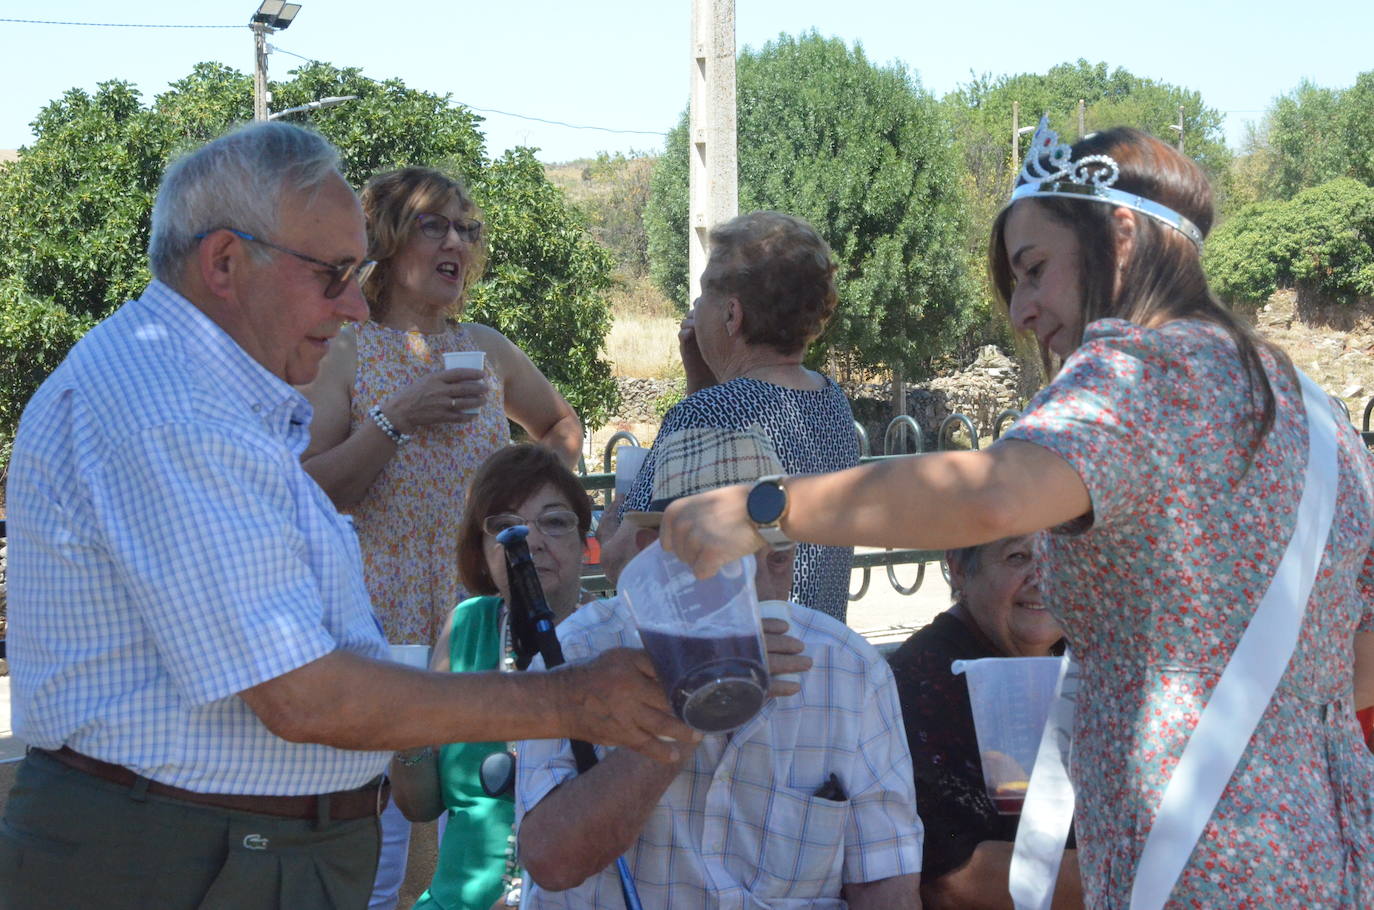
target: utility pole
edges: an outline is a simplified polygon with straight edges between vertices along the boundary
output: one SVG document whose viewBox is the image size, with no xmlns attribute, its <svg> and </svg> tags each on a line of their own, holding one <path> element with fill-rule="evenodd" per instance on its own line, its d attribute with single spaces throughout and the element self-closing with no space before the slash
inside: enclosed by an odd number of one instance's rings
<svg viewBox="0 0 1374 910">
<path fill-rule="evenodd" d="M 253 30 L 255 49 L 254 89 L 254 121 L 266 121 L 268 117 L 268 105 L 269 101 L 267 87 L 268 79 L 267 70 L 268 62 L 267 37 L 269 30 L 268 26 L 260 22 L 251 22 L 249 27 Z"/>
<path fill-rule="evenodd" d="M 268 89 L 267 58 L 270 49 L 267 43 L 268 36 L 289 26 L 300 11 L 301 4 L 284 2 L 284 0 L 262 0 L 258 9 L 250 19 L 249 25 L 254 35 L 255 53 L 254 80 L 254 121 L 265 121 L 269 119 L 268 106 L 271 99 Z"/>
<path fill-rule="evenodd" d="M 1085 99 L 1079 99 L 1078 106 L 1078 137 L 1080 140 L 1086 135 L 1085 120 Z"/>
<path fill-rule="evenodd" d="M 1014 186 L 1018 165 L 1021 159 L 1019 151 L 1019 139 L 1020 135 L 1019 124 L 1019 101 L 1013 101 L 1011 133 L 1011 147 L 1010 168 L 1013 176 L 1012 181 Z"/>
<path fill-rule="evenodd" d="M 735 54 L 735 0 L 692 0 L 692 65 L 689 125 L 690 168 L 689 176 L 689 295 L 693 301 L 700 293 L 700 278 L 709 257 L 708 235 L 711 227 L 738 214 L 738 189 Z"/>
<path fill-rule="evenodd" d="M 1178 134 L 1177 150 L 1181 153 L 1184 151 L 1184 105 L 1178 106 L 1178 123 L 1176 127 Z"/>
</svg>

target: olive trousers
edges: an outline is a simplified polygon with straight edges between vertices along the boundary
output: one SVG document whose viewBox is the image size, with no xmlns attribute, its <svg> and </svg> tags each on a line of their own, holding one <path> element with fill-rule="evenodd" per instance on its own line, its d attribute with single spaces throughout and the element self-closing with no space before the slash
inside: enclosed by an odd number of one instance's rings
<svg viewBox="0 0 1374 910">
<path fill-rule="evenodd" d="M 321 910 L 365 908 L 372 889 L 379 848 L 377 817 L 321 823 L 197 805 L 108 782 L 68 767 L 40 753 L 30 752 L 18 771 L 0 827 L 0 910 L 194 908 L 213 910 Z"/>
</svg>

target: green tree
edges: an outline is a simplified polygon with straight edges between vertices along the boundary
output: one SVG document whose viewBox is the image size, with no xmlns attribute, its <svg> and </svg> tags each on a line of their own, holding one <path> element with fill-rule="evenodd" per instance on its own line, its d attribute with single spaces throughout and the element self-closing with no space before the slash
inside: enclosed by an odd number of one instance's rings
<svg viewBox="0 0 1374 910">
<path fill-rule="evenodd" d="M 611 282 L 613 256 L 591 239 L 581 215 L 545 177 L 543 167 L 528 148 L 511 150 L 488 166 L 473 186 L 474 195 L 485 211 L 493 240 L 486 280 L 475 289 L 469 312 L 474 320 L 493 326 L 515 341 L 560 389 L 589 427 L 599 426 L 609 417 L 618 395 L 609 364 L 599 355 L 610 326 L 610 312 L 606 294 Z"/>
<path fill-rule="evenodd" d="M 152 203 L 164 168 L 175 152 L 201 143 L 251 116 L 251 78 L 221 64 L 203 63 L 146 107 L 134 87 L 120 81 L 103 82 L 93 95 L 74 89 L 42 109 L 34 123 L 36 141 L 0 173 L 0 337 L 23 345 L 26 368 L 0 381 L 0 440 L 9 437 L 22 404 L 85 329 L 140 291 L 149 279 L 145 261 Z M 406 88 L 400 81 L 371 81 L 356 71 L 313 62 L 271 87 L 279 110 L 329 95 L 358 95 L 358 100 L 308 114 L 308 122 L 339 147 L 346 177 L 357 187 L 376 172 L 407 164 L 432 164 L 466 176 L 487 212 L 495 242 L 487 281 L 474 292 L 474 316 L 491 319 L 535 360 L 590 425 L 598 425 L 614 408 L 615 390 L 599 351 L 610 321 L 605 293 L 611 266 L 582 223 L 525 152 L 491 162 L 484 156 L 480 117 L 441 96 Z"/>
<path fill-rule="evenodd" d="M 973 296 L 966 269 L 964 212 L 949 131 L 937 104 L 900 65 L 881 67 L 869 63 L 860 47 L 811 33 L 795 38 L 784 35 L 757 51 L 744 50 L 737 63 L 737 108 L 740 210 L 775 209 L 806 217 L 829 242 L 840 264 L 838 282 L 841 305 L 830 327 L 808 355 L 815 364 L 832 348 L 865 366 L 899 369 L 910 379 L 928 375 L 933 360 L 958 339 L 969 324 Z M 687 118 L 684 114 L 655 170 L 646 217 L 652 275 L 665 293 L 681 307 L 687 306 L 688 170 Z"/>
<path fill-rule="evenodd" d="M 1170 126 L 1178 122 L 1178 107 L 1184 107 L 1184 151 L 1199 162 L 1215 186 L 1224 192 L 1231 159 L 1224 141 L 1222 114 L 1204 104 L 1198 92 L 1135 75 L 1121 68 L 1110 70 L 1105 62 L 1093 64 L 1082 58 L 1075 62 L 1059 64 L 1043 74 L 1026 73 L 992 78 L 987 75 L 975 77 L 944 99 L 971 181 L 971 206 L 977 228 L 983 232 L 1005 200 L 1030 142 L 1030 132 L 1020 138 L 1014 160 L 1010 148 L 1013 104 L 1019 103 L 1020 127 L 1035 126 L 1041 114 L 1048 114 L 1052 126 L 1066 142 L 1078 138 L 1078 101 L 1084 101 L 1084 133 L 1116 126 L 1133 126 L 1173 144 L 1178 136 Z M 973 239 L 980 249 L 986 242 L 985 235 Z"/>
<path fill-rule="evenodd" d="M 1297 89 L 1277 99 L 1267 116 L 1267 144 L 1273 156 L 1274 169 L 1270 176 L 1272 190 L 1269 198 L 1289 199 L 1305 188 L 1312 187 L 1341 176 L 1345 168 L 1345 154 L 1338 127 L 1341 104 L 1340 92 L 1317 86 L 1304 80 Z"/>
<path fill-rule="evenodd" d="M 1374 188 L 1346 176 L 1299 192 L 1291 200 L 1262 202 L 1245 208 L 1219 227 L 1208 240 L 1204 263 L 1216 292 L 1226 300 L 1254 303 L 1264 302 L 1278 287 L 1297 287 L 1336 302 L 1351 303 L 1358 299 L 1374 297 Z"/>
<path fill-rule="evenodd" d="M 1347 163 L 1346 174 L 1368 185 L 1374 186 L 1374 71 L 1359 74 L 1354 85 L 1343 93 L 1341 101 L 1340 126 L 1341 138 Z"/>
<path fill-rule="evenodd" d="M 1250 132 L 1241 169 L 1250 185 L 1248 195 L 1259 200 L 1289 200 L 1303 191 L 1341 177 L 1349 177 L 1374 186 L 1374 71 L 1360 74 L 1353 86 L 1343 89 L 1325 88 L 1304 80 L 1298 87 L 1274 100 L 1258 127 Z"/>
</svg>

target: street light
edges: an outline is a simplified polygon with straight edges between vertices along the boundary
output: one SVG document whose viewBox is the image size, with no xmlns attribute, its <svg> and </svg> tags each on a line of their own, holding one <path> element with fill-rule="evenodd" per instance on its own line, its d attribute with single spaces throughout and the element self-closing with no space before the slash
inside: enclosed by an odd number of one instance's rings
<svg viewBox="0 0 1374 910">
<path fill-rule="evenodd" d="M 267 62 L 268 47 L 266 38 L 274 32 L 287 29 L 301 9 L 301 4 L 284 2 L 280 0 L 261 0 L 260 6 L 250 19 L 249 25 L 254 34 L 255 52 L 254 97 L 254 121 L 268 121 Z"/>
<path fill-rule="evenodd" d="M 268 114 L 266 119 L 275 120 L 294 113 L 310 111 L 332 106 L 353 100 L 357 100 L 359 96 L 330 96 Z"/>
<path fill-rule="evenodd" d="M 1184 106 L 1180 105 L 1178 108 L 1178 122 L 1175 124 L 1168 124 L 1168 128 L 1178 131 L 1178 136 L 1176 148 L 1180 152 L 1184 152 L 1184 135 L 1185 129 L 1184 110 Z"/>
<path fill-rule="evenodd" d="M 286 3 L 281 0 L 263 0 L 259 8 L 250 21 L 255 24 L 260 24 L 272 30 L 284 30 L 290 25 L 301 8 L 300 4 Z"/>
</svg>

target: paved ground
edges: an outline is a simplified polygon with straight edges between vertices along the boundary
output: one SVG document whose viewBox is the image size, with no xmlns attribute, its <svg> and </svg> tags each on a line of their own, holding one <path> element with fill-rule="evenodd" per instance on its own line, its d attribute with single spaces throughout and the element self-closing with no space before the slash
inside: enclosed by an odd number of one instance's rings
<svg viewBox="0 0 1374 910">
<path fill-rule="evenodd" d="M 867 592 L 861 600 L 850 604 L 848 624 L 876 645 L 896 645 L 949 605 L 949 590 L 941 575 L 938 564 L 927 564 L 921 586 L 912 596 L 902 596 L 889 583 L 885 569 L 873 569 Z M 24 755 L 24 745 L 12 734 L 10 706 L 10 676 L 0 676 L 0 812 L 2 812 L 19 759 Z M 416 826 L 412 839 L 412 857 L 400 905 L 407 908 L 428 884 L 434 865 L 436 837 L 433 825 Z M 910 587 L 918 574 L 915 566 L 900 566 L 895 569 L 899 583 Z M 851 583 L 851 592 L 858 592 L 863 583 L 862 571 L 855 571 Z"/>
</svg>

